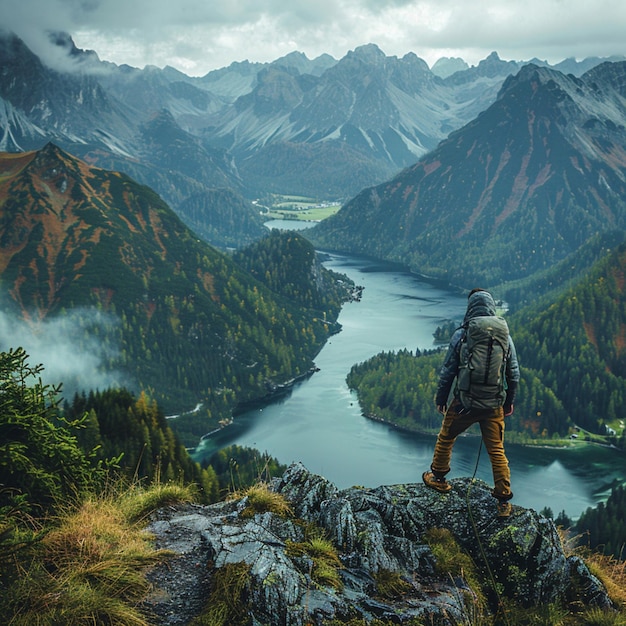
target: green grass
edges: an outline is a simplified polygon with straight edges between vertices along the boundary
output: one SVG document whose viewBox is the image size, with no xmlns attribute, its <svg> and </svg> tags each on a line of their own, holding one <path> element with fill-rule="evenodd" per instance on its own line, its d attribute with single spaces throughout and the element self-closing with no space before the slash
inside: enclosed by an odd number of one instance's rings
<svg viewBox="0 0 626 626">
<path fill-rule="evenodd" d="M 268 217 L 274 219 L 281 219 L 307 221 L 321 221 L 337 212 L 342 205 L 338 202 L 324 202 L 314 198 L 300 196 L 280 195 L 275 195 L 269 210 Z"/>
<path fill-rule="evenodd" d="M 117 624 L 121 626 L 149 626 L 149 622 L 138 607 L 151 590 L 145 575 L 148 568 L 169 558 L 170 553 L 152 548 L 152 538 L 139 520 L 165 504 L 192 499 L 192 492 L 183 488 L 158 485 L 153 489 L 133 486 L 124 491 L 111 489 L 106 495 L 92 497 L 76 504 L 69 504 L 56 518 L 46 521 L 42 539 L 19 553 L 19 571 L 13 573 L 7 566 L 0 574 L 5 584 L 1 587 L 0 603 L 3 607 L 3 619 L 15 626 L 105 624 Z"/>
<path fill-rule="evenodd" d="M 483 579 L 472 558 L 460 546 L 451 532 L 444 528 L 431 528 L 426 532 L 425 539 L 435 558 L 435 570 L 441 575 L 454 579 L 459 576 L 464 579 L 472 593 L 464 592 L 470 601 L 468 605 L 473 607 L 476 612 L 472 623 L 482 622 L 486 613 L 487 601 L 483 591 Z"/>
<path fill-rule="evenodd" d="M 259 482 L 241 491 L 237 491 L 229 496 L 229 499 L 246 499 L 246 506 L 242 513 L 242 517 L 252 517 L 257 513 L 271 512 L 281 517 L 290 517 L 293 513 L 290 504 L 283 495 L 272 491 L 267 483 L 263 482 Z"/>
<path fill-rule="evenodd" d="M 308 557 L 311 561 L 311 568 L 310 575 L 312 580 L 321 587 L 331 587 L 337 590 L 342 590 L 343 584 L 339 571 L 343 568 L 336 548 L 331 540 L 325 536 L 325 530 L 310 524 L 305 533 L 306 537 L 304 541 L 298 542 L 287 540 L 285 551 L 290 558 Z"/>
<path fill-rule="evenodd" d="M 185 486 L 174 483 L 160 483 L 152 486 L 148 489 L 134 489 L 125 493 L 123 497 L 119 500 L 118 505 L 123 512 L 125 517 L 131 522 L 140 522 L 146 518 L 154 511 L 160 508 L 177 503 L 194 501 L 196 497 L 195 486 Z"/>
</svg>

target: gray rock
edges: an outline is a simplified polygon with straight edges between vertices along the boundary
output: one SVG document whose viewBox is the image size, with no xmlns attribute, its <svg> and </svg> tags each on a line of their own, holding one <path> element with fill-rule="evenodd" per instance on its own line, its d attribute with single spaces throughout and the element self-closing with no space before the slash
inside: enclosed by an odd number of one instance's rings
<svg viewBox="0 0 626 626">
<path fill-rule="evenodd" d="M 159 625 L 187 624 L 207 607 L 215 574 L 230 564 L 245 563 L 249 569 L 245 595 L 251 624 L 279 626 L 322 625 L 326 620 L 357 618 L 369 623 L 375 618 L 403 624 L 418 618 L 445 624 L 470 623 L 477 610 L 475 594 L 463 577 L 437 574 L 435 557 L 424 536 L 432 528 L 447 529 L 476 565 L 483 587 L 493 590 L 485 595 L 495 603 L 499 595 L 529 607 L 560 600 L 565 602 L 575 598 L 587 604 L 609 609 L 612 605 L 603 586 L 578 557 L 566 557 L 553 522 L 534 511 L 515 506 L 510 518 L 496 518 L 495 502 L 486 484 L 468 479 L 452 479 L 453 490 L 443 495 L 418 484 L 412 484 L 338 490 L 336 486 L 297 463 L 289 467 L 281 479 L 276 479 L 270 487 L 289 500 L 295 515 L 289 519 L 267 512 L 244 517 L 245 498 L 209 506 L 185 505 L 160 510 L 148 529 L 154 534 L 156 547 L 172 550 L 176 556 L 149 573 L 155 590 L 145 605 Z M 336 546 L 341 563 L 341 588 L 315 581 L 315 556 L 289 550 L 289 546 L 305 544 L 312 524 L 323 532 Z M 378 576 L 395 575 L 403 588 L 395 594 L 384 594 L 377 586 Z"/>
</svg>

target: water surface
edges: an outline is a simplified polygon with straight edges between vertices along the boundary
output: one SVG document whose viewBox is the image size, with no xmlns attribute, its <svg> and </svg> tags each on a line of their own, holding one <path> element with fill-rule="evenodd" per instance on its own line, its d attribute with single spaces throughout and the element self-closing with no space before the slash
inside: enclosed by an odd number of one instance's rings
<svg viewBox="0 0 626 626">
<path fill-rule="evenodd" d="M 357 284 L 365 287 L 361 301 L 345 304 L 338 319 L 344 329 L 329 340 L 315 360 L 320 371 L 294 387 L 292 393 L 274 404 L 239 415 L 233 424 L 207 440 L 205 453 L 233 444 L 254 447 L 275 457 L 282 463 L 301 462 L 311 471 L 321 474 L 341 488 L 357 485 L 376 486 L 420 481 L 422 472 L 429 467 L 435 438 L 402 432 L 363 417 L 354 393 L 348 389 L 345 380 L 351 366 L 383 351 L 433 348 L 433 331 L 446 319 L 462 319 L 466 305 L 466 297 L 391 266 L 354 257 L 331 255 L 325 266 L 347 275 Z M 507 444 L 506 448 L 511 468 L 515 503 L 538 510 L 548 506 L 557 514 L 562 511 L 575 518 L 584 510 L 606 497 L 613 483 L 626 477 L 626 461 L 623 454 L 614 450 L 589 446 L 578 450 L 558 450 L 547 448 L 529 448 Z M 491 472 L 488 456 L 475 435 L 458 438 L 453 454 L 451 477 L 476 475 L 492 485 Z M 522 364 L 524 346 L 517 346 Z"/>
</svg>

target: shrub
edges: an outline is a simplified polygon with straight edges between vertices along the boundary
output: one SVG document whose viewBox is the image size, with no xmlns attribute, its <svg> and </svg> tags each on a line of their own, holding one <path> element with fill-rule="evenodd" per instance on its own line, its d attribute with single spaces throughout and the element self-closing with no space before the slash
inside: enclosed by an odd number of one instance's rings
<svg viewBox="0 0 626 626">
<path fill-rule="evenodd" d="M 39 376 L 43 368 L 39 366 L 32 367 L 27 364 L 28 356 L 22 348 L 0 353 L 0 484 L 4 486 L 0 493 L 0 518 L 15 509 L 37 516 L 52 512 L 58 502 L 66 501 L 89 491 L 94 484 L 94 471 L 69 429 L 69 423 L 64 426 L 58 423 L 57 398 L 61 387 L 43 385 Z"/>
</svg>

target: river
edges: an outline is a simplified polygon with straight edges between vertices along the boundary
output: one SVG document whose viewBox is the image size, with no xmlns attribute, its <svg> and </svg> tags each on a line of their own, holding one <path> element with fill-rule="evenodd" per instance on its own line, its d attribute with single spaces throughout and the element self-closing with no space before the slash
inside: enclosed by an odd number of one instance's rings
<svg viewBox="0 0 626 626">
<path fill-rule="evenodd" d="M 362 416 L 355 394 L 348 389 L 345 380 L 351 366 L 382 351 L 433 348 L 433 332 L 443 320 L 462 318 L 466 304 L 466 297 L 391 266 L 353 257 L 332 255 L 324 264 L 330 269 L 346 274 L 364 288 L 362 300 L 345 304 L 338 318 L 343 331 L 330 338 L 315 360 L 320 371 L 295 386 L 290 394 L 272 404 L 237 416 L 233 424 L 215 434 L 203 444 L 202 457 L 230 444 L 253 447 L 278 459 L 281 463 L 302 462 L 310 471 L 321 474 L 341 488 L 357 485 L 370 487 L 420 481 L 422 472 L 430 466 L 435 437 L 402 432 Z M 524 447 L 505 443 L 511 468 L 514 503 L 537 510 L 550 507 L 556 516 L 562 510 L 575 520 L 588 506 L 594 506 L 608 495 L 611 485 L 626 479 L 626 459 L 623 453 L 590 445 L 574 450 Z M 468 435 L 460 438 L 455 445 L 449 478 L 473 475 L 478 460 L 476 476 L 492 485 L 488 455 L 480 445 L 480 437 Z M 523 346 L 517 346 L 521 362 L 523 367 Z"/>
</svg>

